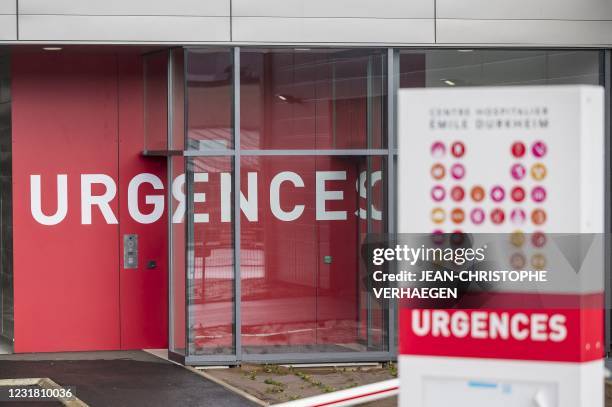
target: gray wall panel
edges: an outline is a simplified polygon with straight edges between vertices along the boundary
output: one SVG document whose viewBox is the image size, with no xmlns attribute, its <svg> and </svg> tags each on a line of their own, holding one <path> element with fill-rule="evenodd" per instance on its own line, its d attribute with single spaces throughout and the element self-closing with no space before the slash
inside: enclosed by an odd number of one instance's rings
<svg viewBox="0 0 612 407">
<path fill-rule="evenodd" d="M 547 19 L 570 20 L 583 20 L 588 19 L 601 20 L 612 19 L 612 2 L 608 0 L 523 0 L 504 1 L 483 0 L 436 0 L 437 18 L 485 19 Z"/>
<path fill-rule="evenodd" d="M 12 40 L 16 40 L 17 36 L 17 20 L 15 15 L 0 15 L 0 40 L 5 40 L 7 41 Z"/>
<path fill-rule="evenodd" d="M 369 0 L 252 0 L 232 0 L 232 15 L 237 17 L 246 16 L 285 17 L 356 17 L 379 18 L 434 18 L 434 0 L 381 0 L 374 2 Z"/>
<path fill-rule="evenodd" d="M 19 0 L 19 14 L 50 14 L 73 15 L 164 15 L 170 16 L 177 15 L 204 16 L 230 16 L 230 0 L 111 0 Z"/>
<path fill-rule="evenodd" d="M 16 14 L 16 1 L 14 0 L 0 0 L 0 14 Z"/>
<path fill-rule="evenodd" d="M 612 43 L 612 21 L 572 21 L 550 20 L 473 20 L 451 19 L 438 19 L 436 23 L 437 29 L 437 42 L 445 44 L 500 44 L 535 45 L 562 45 L 566 46 L 608 44 Z"/>
<path fill-rule="evenodd" d="M 232 21 L 233 41 L 255 42 L 320 43 L 346 42 L 367 43 L 434 43 L 434 19 L 376 19 L 354 18 L 294 18 L 234 17 Z"/>
<path fill-rule="evenodd" d="M 390 45 L 457 44 L 499 45 L 506 44 L 541 46 L 598 46 L 612 44 L 612 0 L 517 0 L 513 2 L 478 0 L 378 0 L 199 0 L 0 0 L 0 42 L 17 40 L 17 25 L 20 30 L 20 40 L 36 41 L 159 42 L 212 42 L 219 41 L 293 43 L 378 43 Z M 15 18 L 17 3 L 19 12 Z"/>
<path fill-rule="evenodd" d="M 175 42 L 204 41 L 229 41 L 230 28 L 229 17 L 199 17 L 135 16 L 64 16 L 42 15 L 19 15 L 19 34 L 21 40 L 76 41 L 171 41 Z"/>
</svg>

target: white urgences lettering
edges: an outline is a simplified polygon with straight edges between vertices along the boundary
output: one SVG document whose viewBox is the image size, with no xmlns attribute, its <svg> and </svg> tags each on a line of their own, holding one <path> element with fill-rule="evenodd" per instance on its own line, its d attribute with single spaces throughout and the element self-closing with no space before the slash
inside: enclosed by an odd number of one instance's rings
<svg viewBox="0 0 612 407">
<path fill-rule="evenodd" d="M 316 171 L 313 185 L 306 184 L 303 177 L 295 171 L 281 171 L 271 178 L 269 188 L 269 211 L 279 220 L 286 222 L 295 221 L 304 215 L 307 206 L 302 202 L 287 204 L 287 197 L 295 196 L 295 190 L 304 189 L 315 194 L 315 217 L 317 221 L 338 221 L 347 220 L 349 211 L 339 209 L 337 204 L 333 211 L 328 208 L 331 202 L 344 202 L 346 198 L 342 183 L 348 182 L 346 171 Z M 230 173 L 211 174 L 203 172 L 194 173 L 193 185 L 194 219 L 194 223 L 205 223 L 213 221 L 228 222 L 232 220 L 233 181 Z M 51 177 L 34 174 L 30 176 L 30 208 L 33 219 L 43 225 L 52 226 L 63 222 L 69 214 L 69 198 L 73 192 L 69 190 L 69 175 L 61 174 Z M 164 213 L 166 201 L 164 192 L 165 186 L 159 177 L 150 173 L 141 173 L 136 175 L 129 181 L 127 189 L 127 203 L 129 215 L 138 223 L 149 224 L 159 221 Z M 107 174 L 80 174 L 80 206 L 81 224 L 91 224 L 95 222 L 94 213 L 98 210 L 107 224 L 118 224 L 117 217 L 112 208 L 112 202 L 117 198 L 117 185 L 115 180 Z M 257 172 L 249 172 L 240 195 L 240 207 L 248 222 L 258 222 L 258 218 L 260 181 Z M 184 221 L 186 208 L 185 185 L 185 174 L 180 174 L 173 179 L 171 190 L 174 202 L 173 223 L 180 223 Z M 367 211 L 364 207 L 367 200 L 366 173 L 362 172 L 353 183 L 361 201 L 360 208 L 353 213 L 361 219 L 366 219 Z M 220 206 L 219 219 L 211 220 L 209 212 L 206 208 L 210 201 L 208 193 L 219 193 Z M 43 193 L 43 185 L 55 184 L 56 200 L 55 205 L 46 203 L 47 195 L 55 195 Z M 203 192 L 200 185 L 209 183 L 212 176 L 219 177 L 219 182 L 215 184 L 220 190 Z M 381 171 L 375 171 L 369 176 L 372 189 L 383 180 Z M 382 220 L 382 210 L 371 201 L 371 213 L 374 220 Z M 143 206 L 141 197 L 146 187 L 153 189 L 156 193 L 146 193 Z"/>
<path fill-rule="evenodd" d="M 469 313 L 464 311 L 449 312 L 445 310 L 424 310 L 414 309 L 411 315 L 411 330 L 417 336 L 448 337 L 480 339 L 496 339 L 521 341 L 530 340 L 536 342 L 543 342 L 547 341 L 558 342 L 564 341 L 567 337 L 566 317 L 562 314 L 528 313 L 518 312 L 514 313 L 487 311 L 473 311 Z"/>
</svg>

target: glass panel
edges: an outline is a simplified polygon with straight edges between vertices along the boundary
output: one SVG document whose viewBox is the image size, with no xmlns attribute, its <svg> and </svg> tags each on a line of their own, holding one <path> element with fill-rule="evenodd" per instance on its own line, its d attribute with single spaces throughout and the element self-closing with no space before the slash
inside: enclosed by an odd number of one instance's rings
<svg viewBox="0 0 612 407">
<path fill-rule="evenodd" d="M 360 163 L 361 167 L 359 171 L 358 187 L 360 199 L 359 229 L 359 242 L 362 256 L 371 250 L 364 247 L 368 234 L 385 234 L 389 227 L 383 209 L 387 207 L 387 190 L 383 175 L 386 174 L 386 158 L 374 156 L 364 158 Z M 370 277 L 365 261 L 359 261 L 359 268 L 359 339 L 367 345 L 367 349 L 380 351 L 388 350 L 388 317 L 389 301 L 384 299 L 377 299 L 372 292 L 374 283 Z"/>
<path fill-rule="evenodd" d="M 247 50 L 241 51 L 241 145 L 243 149 L 357 149 L 386 147 L 384 119 L 386 108 L 386 50 L 319 50 L 277 49 Z"/>
<path fill-rule="evenodd" d="M 234 329 L 234 256 L 232 210 L 233 210 L 232 187 L 233 157 L 195 157 L 188 159 L 187 187 L 188 215 L 187 275 L 188 285 L 187 290 L 189 355 L 199 355 L 222 354 L 231 355 L 235 353 Z"/>
<path fill-rule="evenodd" d="M 170 313 L 171 323 L 170 328 L 169 349 L 174 352 L 185 355 L 186 328 L 186 300 L 185 296 L 186 290 L 185 279 L 186 275 L 185 250 L 185 239 L 186 235 L 185 224 L 185 177 L 184 173 L 185 167 L 185 159 L 182 157 L 175 156 L 171 158 L 172 162 L 172 187 L 168 189 L 172 204 L 171 210 L 169 216 L 172 216 L 171 237 L 171 257 L 172 261 L 171 280 L 171 308 Z"/>
<path fill-rule="evenodd" d="M 185 149 L 185 111 L 184 106 L 185 106 L 184 51 L 182 48 L 171 49 L 173 66 L 173 79 L 172 84 L 173 88 L 172 97 L 172 115 L 173 127 L 172 140 L 170 144 L 170 149 L 180 151 Z"/>
<path fill-rule="evenodd" d="M 586 84 L 600 85 L 599 51 L 583 50 L 558 50 L 552 51 L 534 50 L 402 50 L 400 54 L 400 87 L 491 86 L 518 85 Z"/>
<path fill-rule="evenodd" d="M 292 157 L 288 156 L 250 156 L 241 158 L 242 207 L 241 230 L 242 341 L 244 353 L 339 352 L 381 350 L 386 342 L 386 323 L 383 317 L 385 304 L 375 305 L 371 312 L 362 315 L 363 303 L 363 264 L 361 244 L 366 230 L 385 232 L 386 205 L 383 170 L 384 158 L 333 156 Z"/>
<path fill-rule="evenodd" d="M 168 150 L 167 133 L 168 79 L 168 50 L 155 53 L 144 56 L 144 119 L 145 135 L 144 146 L 145 150 Z"/>
<path fill-rule="evenodd" d="M 233 149 L 232 118 L 233 71 L 232 54 L 230 49 L 217 49 L 213 50 L 199 49 L 187 49 L 186 69 L 187 81 L 186 85 L 188 110 L 187 115 L 187 150 Z"/>
</svg>

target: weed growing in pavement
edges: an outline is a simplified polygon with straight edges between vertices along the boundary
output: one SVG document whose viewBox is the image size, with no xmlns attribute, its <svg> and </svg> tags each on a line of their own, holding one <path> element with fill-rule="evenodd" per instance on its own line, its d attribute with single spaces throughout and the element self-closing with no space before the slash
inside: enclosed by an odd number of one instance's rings
<svg viewBox="0 0 612 407">
<path fill-rule="evenodd" d="M 282 383 L 269 378 L 263 381 L 265 382 L 263 383 L 280 387 L 284 387 L 286 385 Z"/>
<path fill-rule="evenodd" d="M 337 390 L 333 387 L 325 384 L 320 381 L 315 379 L 311 376 L 302 372 L 298 371 L 297 370 L 294 374 L 300 378 L 302 380 L 307 383 L 312 387 L 317 387 L 327 393 L 330 392 L 336 391 Z"/>
<path fill-rule="evenodd" d="M 398 373 L 397 368 L 397 364 L 393 362 L 387 362 L 389 363 L 385 364 L 385 367 L 393 377 L 397 377 Z"/>
<path fill-rule="evenodd" d="M 286 373 L 283 368 L 279 365 L 271 365 L 265 364 L 263 368 L 264 373 L 280 375 L 285 375 Z"/>
</svg>

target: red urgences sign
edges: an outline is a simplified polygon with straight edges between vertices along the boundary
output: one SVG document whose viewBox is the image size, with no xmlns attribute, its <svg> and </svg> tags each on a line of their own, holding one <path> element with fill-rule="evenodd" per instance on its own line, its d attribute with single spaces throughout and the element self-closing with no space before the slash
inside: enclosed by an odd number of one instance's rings
<svg viewBox="0 0 612 407">
<path fill-rule="evenodd" d="M 289 222 L 299 219 L 304 214 L 305 204 L 296 204 L 289 208 L 281 204 L 283 194 L 291 194 L 292 188 L 307 188 L 314 189 L 316 200 L 316 220 L 346 220 L 348 215 L 347 211 L 326 209 L 326 203 L 330 201 L 341 201 L 345 199 L 344 192 L 341 188 L 330 186 L 332 182 L 347 182 L 347 171 L 316 171 L 314 185 L 306 185 L 301 175 L 292 171 L 281 171 L 271 178 L 269 185 L 269 209 L 278 220 Z M 140 173 L 133 177 L 128 184 L 127 194 L 129 215 L 137 222 L 144 224 L 154 223 L 162 217 L 165 208 L 164 185 L 159 177 L 150 173 Z M 118 220 L 110 205 L 117 195 L 117 183 L 109 174 L 97 174 L 81 174 L 80 179 L 81 208 L 81 224 L 92 224 L 92 210 L 95 206 L 102 214 L 107 224 L 117 224 Z M 42 192 L 42 182 L 50 182 L 42 179 L 41 174 L 30 175 L 30 205 L 32 217 L 40 224 L 53 226 L 61 223 L 68 215 L 68 194 L 74 193 L 68 190 L 68 174 L 59 174 L 55 177 L 57 196 L 55 211 L 45 213 L 42 207 L 49 207 Z M 241 201 L 241 210 L 249 221 L 254 222 L 258 221 L 258 172 L 249 172 Z M 232 182 L 231 173 L 223 173 L 212 174 L 219 177 L 219 190 L 211 191 L 220 195 L 220 217 L 216 221 L 231 222 Z M 185 175 L 181 174 L 172 181 L 172 195 L 178 204 L 173 214 L 173 223 L 183 222 L 186 202 L 185 195 Z M 147 211 L 139 206 L 138 199 L 141 187 L 147 184 L 160 193 L 145 195 L 145 203 L 152 208 Z M 364 170 L 355 182 L 355 189 L 362 198 L 366 198 L 366 174 Z M 205 223 L 210 221 L 210 217 L 204 208 L 196 209 L 194 216 L 194 223 Z M 194 185 L 207 183 L 211 174 L 197 171 L 194 175 Z M 203 204 L 207 202 L 207 192 L 194 192 L 193 197 L 194 203 Z M 375 187 L 382 179 L 382 171 L 376 171 L 371 174 L 371 187 Z M 382 220 L 381 209 L 372 204 L 371 215 L 374 220 Z M 367 214 L 366 208 L 361 207 L 358 214 L 361 219 L 365 219 Z M 95 193 L 94 189 L 103 188 L 103 193 Z"/>
<path fill-rule="evenodd" d="M 427 355 L 505 359 L 580 362 L 601 359 L 603 352 L 603 309 L 594 306 L 581 309 L 575 308 L 545 308 L 519 309 L 515 308 L 483 309 L 420 309 L 402 308 L 400 312 L 400 354 L 409 355 Z M 556 295 L 556 297 L 571 297 L 580 302 L 580 295 Z M 595 304 L 602 299 L 600 294 L 594 294 L 592 300 Z M 519 294 L 502 294 L 516 299 Z M 580 329 L 581 325 L 589 326 L 588 330 Z"/>
</svg>

